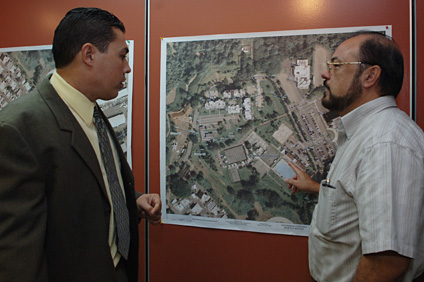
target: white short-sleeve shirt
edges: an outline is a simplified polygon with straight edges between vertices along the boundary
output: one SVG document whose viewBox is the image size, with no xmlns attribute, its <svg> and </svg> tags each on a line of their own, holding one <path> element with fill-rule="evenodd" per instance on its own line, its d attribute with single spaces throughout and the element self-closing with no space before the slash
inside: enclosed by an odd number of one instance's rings
<svg viewBox="0 0 424 282">
<path fill-rule="evenodd" d="M 403 112 L 397 108 L 393 97 L 380 97 L 356 109 L 343 117 L 339 126 L 339 147 L 327 177 L 328 183 L 321 184 L 318 203 L 313 214 L 309 238 L 309 264 L 312 277 L 318 281 L 352 281 L 362 255 L 387 251 L 394 251 L 413 260 L 403 281 L 410 281 L 424 270 L 424 137 L 422 130 Z"/>
</svg>

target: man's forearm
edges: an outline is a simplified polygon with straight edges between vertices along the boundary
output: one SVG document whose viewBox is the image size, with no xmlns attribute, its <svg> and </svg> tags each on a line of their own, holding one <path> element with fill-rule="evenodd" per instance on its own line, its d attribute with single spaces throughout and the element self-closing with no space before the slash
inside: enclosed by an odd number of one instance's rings
<svg viewBox="0 0 424 282">
<path fill-rule="evenodd" d="M 358 266 L 354 280 L 356 282 L 369 281 L 367 282 L 378 281 L 402 281 L 404 274 L 407 270 L 409 266 L 410 262 L 410 258 L 404 257 L 393 251 L 387 251 L 379 253 L 366 255 L 362 256 Z"/>
</svg>

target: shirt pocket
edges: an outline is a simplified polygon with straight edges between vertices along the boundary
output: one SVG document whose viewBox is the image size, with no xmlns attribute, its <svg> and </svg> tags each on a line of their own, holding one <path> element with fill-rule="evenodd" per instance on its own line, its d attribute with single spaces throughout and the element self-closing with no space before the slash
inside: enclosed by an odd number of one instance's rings
<svg viewBox="0 0 424 282">
<path fill-rule="evenodd" d="M 317 229 L 324 235 L 330 235 L 331 229 L 334 224 L 335 217 L 336 199 L 336 195 L 337 191 L 336 188 L 329 183 L 328 184 L 326 180 L 322 180 L 320 186 L 319 197 L 318 206 L 317 204 L 316 225 Z"/>
</svg>

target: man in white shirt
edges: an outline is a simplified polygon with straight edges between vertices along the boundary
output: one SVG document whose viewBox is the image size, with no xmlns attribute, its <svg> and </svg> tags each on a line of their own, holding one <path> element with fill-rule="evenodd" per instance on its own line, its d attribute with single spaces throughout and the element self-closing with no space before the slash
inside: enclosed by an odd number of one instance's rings
<svg viewBox="0 0 424 282">
<path fill-rule="evenodd" d="M 309 264 L 312 278 L 317 281 L 412 281 L 422 274 L 424 270 L 424 135 L 421 129 L 403 112 L 396 107 L 395 99 L 401 88 L 403 79 L 403 59 L 398 47 L 393 41 L 378 33 L 364 32 L 342 43 L 335 52 L 331 61 L 327 62 L 328 68 L 322 75 L 326 89 L 322 102 L 323 106 L 341 115 L 341 120 L 338 131 L 338 150 L 327 177 L 321 184 L 316 183 L 304 172 L 291 163 L 297 175 L 288 181 L 290 187 L 295 192 L 299 190 L 319 193 L 319 199 L 313 215 L 309 238 Z"/>
</svg>

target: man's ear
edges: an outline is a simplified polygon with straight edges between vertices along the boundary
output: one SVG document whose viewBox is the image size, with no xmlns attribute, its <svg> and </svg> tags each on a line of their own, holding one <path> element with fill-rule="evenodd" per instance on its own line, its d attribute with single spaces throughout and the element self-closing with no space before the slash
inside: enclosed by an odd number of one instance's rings
<svg viewBox="0 0 424 282">
<path fill-rule="evenodd" d="M 364 70 L 363 75 L 362 73 L 363 81 L 363 87 L 368 88 L 372 87 L 378 84 L 379 79 L 381 75 L 381 70 L 380 66 L 376 65 L 374 65 Z"/>
<path fill-rule="evenodd" d="M 96 53 L 98 52 L 97 48 L 92 44 L 90 43 L 86 43 L 82 46 L 81 51 L 82 61 L 88 66 L 93 66 Z"/>
</svg>

